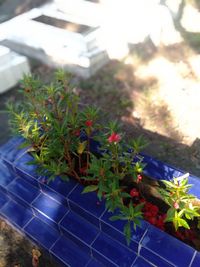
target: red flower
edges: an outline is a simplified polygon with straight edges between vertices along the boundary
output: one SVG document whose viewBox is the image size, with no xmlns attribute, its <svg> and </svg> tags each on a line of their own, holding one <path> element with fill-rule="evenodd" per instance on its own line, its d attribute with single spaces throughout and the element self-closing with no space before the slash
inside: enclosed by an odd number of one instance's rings
<svg viewBox="0 0 200 267">
<path fill-rule="evenodd" d="M 137 175 L 137 183 L 138 183 L 142 180 L 142 176 L 141 175 Z"/>
<path fill-rule="evenodd" d="M 184 234 L 183 235 L 180 231 L 176 231 L 176 234 L 175 232 L 176 237 L 182 240 L 184 240 L 185 239 Z"/>
<path fill-rule="evenodd" d="M 80 130 L 78 129 L 74 131 L 74 135 L 78 137 L 79 135 L 80 137 Z"/>
<path fill-rule="evenodd" d="M 195 238 L 195 232 L 191 229 L 185 229 L 185 237 L 189 240 L 194 240 Z"/>
<path fill-rule="evenodd" d="M 121 140 L 121 136 L 120 135 L 116 133 L 112 133 L 108 139 L 108 142 L 111 143 L 115 142 L 116 143 L 120 141 Z"/>
<path fill-rule="evenodd" d="M 157 223 L 156 221 L 156 226 L 162 230 L 165 230 L 165 225 L 164 221 L 166 218 L 166 214 L 164 214 L 159 216 L 158 215 Z"/>
<path fill-rule="evenodd" d="M 157 225 L 156 224 L 157 221 L 155 217 L 149 217 L 151 218 L 147 218 L 147 221 L 153 225 Z"/>
<path fill-rule="evenodd" d="M 93 125 L 93 121 L 91 120 L 87 120 L 85 123 L 85 124 L 87 127 L 91 127 Z"/>
<path fill-rule="evenodd" d="M 79 169 L 79 170 L 81 174 L 87 174 L 87 166 L 85 166 Z"/>
<path fill-rule="evenodd" d="M 176 202 L 174 202 L 173 206 L 175 209 L 179 209 L 179 204 Z"/>
<path fill-rule="evenodd" d="M 154 216 L 158 216 L 157 215 L 159 211 L 158 207 L 157 206 L 150 203 L 151 202 L 146 202 L 144 208 L 144 212 L 146 213 L 150 213 L 152 217 Z"/>
<path fill-rule="evenodd" d="M 138 193 L 137 189 L 133 188 L 130 192 L 130 196 L 133 197 L 139 197 L 139 191 Z"/>
<path fill-rule="evenodd" d="M 149 219 L 148 218 L 152 217 L 152 215 L 150 211 L 145 211 L 144 214 L 145 219 Z"/>
</svg>

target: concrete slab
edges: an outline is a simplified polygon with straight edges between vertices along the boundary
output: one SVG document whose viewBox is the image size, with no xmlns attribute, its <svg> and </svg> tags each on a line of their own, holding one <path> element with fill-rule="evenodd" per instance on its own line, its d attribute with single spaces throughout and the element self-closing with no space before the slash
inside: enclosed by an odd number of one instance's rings
<svg viewBox="0 0 200 267">
<path fill-rule="evenodd" d="M 0 66 L 2 66 L 11 60 L 11 56 L 10 49 L 6 47 L 2 46 L 0 46 Z"/>
<path fill-rule="evenodd" d="M 90 5 L 97 5 L 91 2 L 75 0 L 73 6 L 71 1 L 66 1 L 66 4 L 71 5 L 71 12 L 69 7 L 68 13 L 61 12 L 60 5 L 56 5 L 55 2 L 41 6 L 40 8 L 35 8 L 24 14 L 16 17 L 11 20 L 0 25 L 0 38 L 3 44 L 17 52 L 33 58 L 39 59 L 46 64 L 55 67 L 62 67 L 78 74 L 85 78 L 89 77 L 92 73 L 109 61 L 105 48 L 101 48 L 98 41 L 99 40 L 100 28 L 95 21 L 91 22 L 87 21 L 77 13 L 72 14 L 74 10 L 79 10 L 81 7 L 75 9 L 75 3 L 81 3 L 88 10 L 87 15 L 93 10 Z M 83 10 L 80 11 L 84 14 Z"/>
<path fill-rule="evenodd" d="M 26 57 L 22 56 L 19 55 L 13 52 L 12 52 L 8 49 L 6 47 L 0 46 L 0 94 L 3 93 L 8 90 L 12 87 L 16 85 L 23 76 L 25 74 L 29 73 L 30 69 L 28 61 Z"/>
</svg>

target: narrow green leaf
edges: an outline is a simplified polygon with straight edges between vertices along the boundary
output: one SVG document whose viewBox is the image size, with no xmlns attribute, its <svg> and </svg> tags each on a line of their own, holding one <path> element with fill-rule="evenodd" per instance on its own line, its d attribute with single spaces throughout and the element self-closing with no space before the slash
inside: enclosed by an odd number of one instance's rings
<svg viewBox="0 0 200 267">
<path fill-rule="evenodd" d="M 167 214 L 167 218 L 175 217 L 175 212 L 177 211 L 173 208 L 169 208 L 171 209 L 168 209 Z"/>
<path fill-rule="evenodd" d="M 90 186 L 86 186 L 82 192 L 82 194 L 85 193 L 96 191 L 98 189 L 98 185 L 88 185 Z"/>
<path fill-rule="evenodd" d="M 178 218 L 178 225 L 181 226 L 182 226 L 187 229 L 190 229 L 190 227 L 187 222 L 183 219 L 182 218 Z"/>
<path fill-rule="evenodd" d="M 121 219 L 122 219 L 122 215 L 115 215 L 111 217 L 110 216 L 109 220 L 114 221 Z"/>
<path fill-rule="evenodd" d="M 131 231 L 130 222 L 128 221 L 126 225 L 125 223 L 124 229 L 124 233 L 126 237 L 127 243 L 129 246 L 131 239 Z"/>
</svg>

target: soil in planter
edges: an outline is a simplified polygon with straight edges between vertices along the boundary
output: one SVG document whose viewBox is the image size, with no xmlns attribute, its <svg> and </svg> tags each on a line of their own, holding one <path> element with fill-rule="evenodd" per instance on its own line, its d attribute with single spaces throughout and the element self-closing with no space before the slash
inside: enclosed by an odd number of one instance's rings
<svg viewBox="0 0 200 267">
<path fill-rule="evenodd" d="M 139 192 L 137 197 L 137 193 L 132 198 L 133 206 L 144 202 L 144 206 L 143 210 L 144 214 L 144 219 L 148 221 L 148 222 L 185 243 L 197 250 L 200 251 L 200 238 L 199 240 L 200 233 L 200 229 L 197 228 L 198 223 L 197 219 L 192 220 L 188 221 L 190 229 L 186 229 L 182 227 L 180 227 L 177 232 L 171 222 L 164 222 L 166 215 L 167 211 L 169 207 L 160 197 L 157 192 L 156 188 L 162 186 L 162 184 L 142 174 L 142 182 L 138 183 L 131 183 L 125 180 L 125 184 L 127 187 L 126 191 L 129 193 L 135 189 L 136 191 L 132 192 Z"/>
<path fill-rule="evenodd" d="M 134 206 L 143 203 L 144 203 L 143 211 L 144 217 L 149 223 L 155 226 L 185 243 L 197 250 L 200 251 L 200 238 L 199 240 L 200 233 L 200 229 L 197 228 L 198 223 L 197 219 L 192 220 L 188 221 L 190 229 L 186 229 L 180 226 L 177 232 L 171 222 L 165 222 L 166 214 L 169 207 L 161 198 L 159 194 L 157 189 L 163 186 L 162 183 L 150 178 L 143 174 L 141 177 L 141 181 L 137 183 L 132 181 L 129 177 L 125 177 L 121 182 L 120 186 L 126 188 L 125 191 L 132 196 L 131 200 Z M 84 156 L 82 157 L 81 166 L 83 166 L 80 173 L 78 166 L 79 166 L 78 160 L 75 156 L 75 167 L 79 176 L 87 175 L 86 159 Z M 81 178 L 78 182 L 85 186 L 90 185 L 94 185 L 98 184 L 98 180 L 87 181 Z M 128 206 L 130 202 L 130 199 L 124 199 L 124 205 Z M 72 176 L 71 178 L 77 180 Z"/>
</svg>

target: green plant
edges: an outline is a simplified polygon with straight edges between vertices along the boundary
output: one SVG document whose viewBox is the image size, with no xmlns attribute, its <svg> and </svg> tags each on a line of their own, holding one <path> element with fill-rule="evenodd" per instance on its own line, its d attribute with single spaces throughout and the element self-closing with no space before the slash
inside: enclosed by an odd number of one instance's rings
<svg viewBox="0 0 200 267">
<path fill-rule="evenodd" d="M 127 230 L 132 220 L 135 224 L 139 224 L 139 218 L 142 218 L 141 206 L 134 207 L 129 204 L 129 208 L 125 207 L 124 200 L 130 199 L 130 195 L 127 191 L 127 187 L 123 181 L 128 178 L 131 182 L 136 182 L 138 174 L 142 172 L 143 165 L 141 156 L 134 164 L 133 160 L 138 154 L 140 150 L 145 144 L 144 140 L 140 138 L 133 140 L 126 144 L 122 135 L 118 133 L 119 129 L 117 122 L 109 123 L 107 127 L 99 125 L 98 120 L 99 113 L 98 109 L 91 107 L 84 108 L 80 105 L 79 97 L 74 93 L 70 83 L 70 78 L 62 71 L 56 72 L 54 81 L 49 85 L 44 85 L 37 79 L 31 76 L 25 76 L 22 83 L 22 92 L 24 96 L 24 100 L 20 105 L 7 104 L 11 115 L 10 123 L 15 132 L 23 136 L 25 140 L 23 146 L 29 146 L 33 159 L 29 164 L 36 164 L 39 173 L 53 179 L 58 176 L 66 180 L 71 176 L 80 182 L 89 182 L 82 193 L 96 191 L 100 201 L 103 197 L 106 201 L 106 208 L 111 211 L 119 210 L 121 214 L 128 218 L 128 223 L 124 230 L 128 240 L 130 237 L 131 229 Z M 101 143 L 100 156 L 90 152 L 91 140 L 95 140 Z"/>
<path fill-rule="evenodd" d="M 171 181 L 162 180 L 165 186 L 165 189 L 160 189 L 159 191 L 164 201 L 168 204 L 170 208 L 168 209 L 167 214 L 165 221 L 168 222 L 172 222 L 174 226 L 176 231 L 177 231 L 179 227 L 183 227 L 189 229 L 190 229 L 190 227 L 188 223 L 188 221 L 200 216 L 199 211 L 199 207 L 194 205 L 193 202 L 195 198 L 194 196 L 188 193 L 188 191 L 191 187 L 193 185 L 188 184 L 188 178 L 189 174 L 188 173 L 180 177 L 176 178 L 175 178 Z"/>
<path fill-rule="evenodd" d="M 22 135 L 25 139 L 24 146 L 31 146 L 31 150 L 34 160 L 30 163 L 37 164 L 38 168 L 38 172 L 42 175 L 47 175 L 52 179 L 54 179 L 56 175 L 61 175 L 63 179 L 67 179 L 69 175 L 73 175 L 80 181 L 80 176 L 75 167 L 75 158 L 78 158 L 80 163 L 84 152 L 86 155 L 88 165 L 90 151 L 85 149 L 89 147 L 89 139 L 94 127 L 99 128 L 96 125 L 96 118 L 99 111 L 94 108 L 86 108 L 80 112 L 79 101 L 78 96 L 73 93 L 73 89 L 68 81 L 70 79 L 63 71 L 57 71 L 54 82 L 48 86 L 40 84 L 40 81 L 31 76 L 25 76 L 22 84 L 23 90 L 21 90 L 24 96 L 24 102 L 16 106 L 10 103 L 7 105 L 11 115 L 10 125 L 15 132 Z M 85 131 L 88 137 L 85 142 L 81 142 L 80 138 L 81 130 Z"/>
<path fill-rule="evenodd" d="M 85 185 L 83 193 L 96 191 L 97 195 L 100 200 L 104 199 L 108 210 L 115 213 L 110 220 L 125 220 L 124 232 L 128 243 L 130 243 L 132 232 L 131 228 L 140 225 L 140 221 L 143 217 L 153 224 L 165 230 L 164 221 L 173 223 L 176 230 L 181 226 L 189 228 L 187 221 L 199 217 L 198 208 L 194 205 L 192 201 L 194 197 L 188 194 L 189 185 L 184 177 L 175 179 L 171 182 L 167 181 L 163 181 L 165 188 L 159 190 L 164 200 L 170 207 L 165 220 L 165 214 L 161 214 L 157 206 L 145 200 L 140 186 L 143 179 L 141 175 L 144 167 L 143 158 L 139 153 L 147 144 L 143 137 L 136 138 L 125 142 L 125 135 L 121 133 L 119 123 L 115 121 L 102 126 L 99 122 L 99 110 L 94 107 L 85 107 L 81 105 L 79 97 L 75 93 L 71 84 L 69 75 L 60 70 L 56 72 L 53 82 L 49 85 L 42 84 L 38 79 L 31 76 L 25 76 L 22 83 L 22 93 L 24 97 L 24 101 L 19 104 L 8 103 L 8 108 L 10 112 L 10 123 L 14 132 L 20 134 L 24 139 L 23 146 L 27 146 L 34 159 L 28 164 L 33 164 L 37 165 L 37 171 L 42 175 L 46 176 L 51 180 L 59 176 L 64 180 L 72 178 Z M 91 148 L 95 141 L 98 145 L 98 150 Z"/>
</svg>

